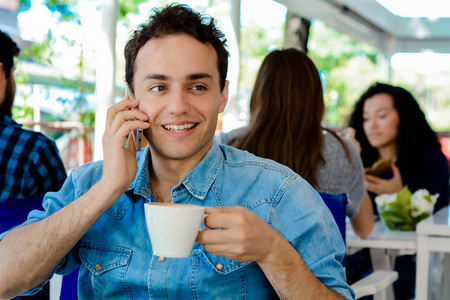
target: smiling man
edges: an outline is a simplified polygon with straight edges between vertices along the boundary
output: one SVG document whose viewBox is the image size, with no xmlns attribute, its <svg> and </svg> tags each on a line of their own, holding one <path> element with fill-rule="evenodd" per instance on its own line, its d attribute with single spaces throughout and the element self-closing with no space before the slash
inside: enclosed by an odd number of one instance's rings
<svg viewBox="0 0 450 300">
<path fill-rule="evenodd" d="M 60 192 L 45 195 L 45 212 L 33 212 L 25 224 L 5 235 L 0 243 L 0 298 L 10 297 L 28 290 L 32 293 L 55 272 L 65 274 L 80 266 L 78 297 L 82 299 L 272 299 L 353 299 L 355 294 L 346 283 L 341 261 L 345 253 L 345 246 L 332 216 L 317 193 L 301 177 L 282 165 L 227 146 L 218 145 L 213 139 L 219 113 L 223 111 L 228 99 L 228 83 L 226 79 L 228 59 L 224 35 L 215 27 L 214 20 L 203 16 L 182 5 L 173 5 L 154 12 L 149 22 L 135 31 L 125 48 L 126 77 L 133 99 L 126 98 L 108 110 L 106 129 L 103 137 L 104 161 L 88 164 L 72 172 Z M 201 205 L 206 207 L 205 230 L 199 233 L 189 258 L 168 258 L 151 256 L 152 248 L 145 223 L 144 206 L 148 202 L 168 202 Z M 132 141 L 125 147 L 130 130 L 142 128 L 150 146 L 137 154 Z"/>
</svg>

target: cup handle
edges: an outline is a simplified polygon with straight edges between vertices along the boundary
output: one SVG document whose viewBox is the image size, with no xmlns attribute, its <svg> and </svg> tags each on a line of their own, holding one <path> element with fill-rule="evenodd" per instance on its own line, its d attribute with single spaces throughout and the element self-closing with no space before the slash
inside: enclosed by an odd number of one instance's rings
<svg viewBox="0 0 450 300">
<path fill-rule="evenodd" d="M 205 226 L 204 225 L 204 221 L 207 215 L 208 217 L 208 214 L 207 214 L 206 213 L 203 217 L 203 220 L 201 225 L 199 229 L 199 231 L 202 231 L 204 227 L 205 228 L 209 228 Z"/>
</svg>

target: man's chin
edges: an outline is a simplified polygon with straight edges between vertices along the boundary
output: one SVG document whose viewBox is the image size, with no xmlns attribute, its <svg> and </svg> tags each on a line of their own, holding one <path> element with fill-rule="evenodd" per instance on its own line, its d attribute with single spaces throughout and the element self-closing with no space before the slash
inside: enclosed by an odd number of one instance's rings
<svg viewBox="0 0 450 300">
<path fill-rule="evenodd" d="M 168 145 L 160 145 L 156 146 L 151 144 L 150 145 L 153 154 L 153 152 L 162 158 L 168 160 L 178 161 L 189 160 L 191 159 L 200 161 L 203 156 L 207 153 L 211 145 L 208 143 L 205 145 L 184 145 L 179 143 L 175 145 L 172 144 Z"/>
</svg>

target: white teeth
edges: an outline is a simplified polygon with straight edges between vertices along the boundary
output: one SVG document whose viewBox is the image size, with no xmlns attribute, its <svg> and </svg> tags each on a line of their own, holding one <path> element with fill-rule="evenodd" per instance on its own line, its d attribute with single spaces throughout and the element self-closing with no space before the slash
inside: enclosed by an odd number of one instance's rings
<svg viewBox="0 0 450 300">
<path fill-rule="evenodd" d="M 164 128 L 173 132 L 180 133 L 188 131 L 190 129 L 196 125 L 193 123 L 190 124 L 178 125 L 164 125 Z"/>
</svg>

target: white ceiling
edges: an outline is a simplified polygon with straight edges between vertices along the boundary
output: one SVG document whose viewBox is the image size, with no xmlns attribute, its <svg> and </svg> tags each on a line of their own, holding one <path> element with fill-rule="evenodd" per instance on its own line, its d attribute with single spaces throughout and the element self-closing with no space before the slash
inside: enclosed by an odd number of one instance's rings
<svg viewBox="0 0 450 300">
<path fill-rule="evenodd" d="M 308 19 L 319 19 L 339 31 L 347 34 L 358 40 L 374 45 L 389 56 L 399 52 L 416 52 L 431 51 L 439 53 L 450 53 L 450 18 L 402 17 L 395 15 L 375 0 L 276 0 L 298 15 Z M 420 1 L 407 0 L 404 4 L 409 6 L 415 3 L 432 6 L 436 11 L 450 11 L 450 1 L 444 0 L 440 6 L 436 0 Z"/>
</svg>

